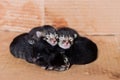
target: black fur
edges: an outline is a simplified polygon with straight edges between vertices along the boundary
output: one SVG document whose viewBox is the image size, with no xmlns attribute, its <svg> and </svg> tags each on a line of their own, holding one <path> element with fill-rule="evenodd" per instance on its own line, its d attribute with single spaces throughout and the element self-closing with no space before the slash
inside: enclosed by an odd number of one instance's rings
<svg viewBox="0 0 120 80">
<path fill-rule="evenodd" d="M 75 33 L 78 38 L 79 36 L 79 34 L 74 30 L 70 28 L 66 27 L 61 27 L 63 28 L 58 28 L 57 32 L 58 36 L 59 37 L 64 35 L 66 37 L 70 36 L 74 38 L 76 37 L 74 35 Z"/>
<path fill-rule="evenodd" d="M 46 25 L 41 27 L 36 27 L 32 29 L 29 33 L 25 33 L 21 34 L 13 39 L 13 40 L 10 45 L 10 51 L 12 55 L 18 58 L 20 58 L 24 59 L 29 62 L 32 63 L 37 64 L 37 65 L 45 67 L 45 69 L 52 70 L 62 71 L 68 69 L 69 67 L 69 61 L 65 59 L 67 59 L 67 57 L 65 55 L 61 54 L 58 52 L 56 52 L 55 46 L 52 46 L 43 39 L 46 37 L 42 36 L 38 37 L 36 36 L 36 32 L 39 31 L 45 33 L 45 35 L 47 34 L 54 33 L 52 34 L 56 33 L 56 31 L 52 26 Z"/>
<path fill-rule="evenodd" d="M 51 70 L 49 69 L 53 70 L 57 70 L 60 71 L 62 70 L 60 69 L 65 70 L 69 68 L 69 62 L 68 60 L 66 64 L 64 60 L 68 57 L 64 57 L 66 56 L 58 52 L 56 52 L 56 46 L 52 46 L 44 40 L 44 37 L 42 37 L 40 38 L 39 39 L 35 44 L 35 48 L 34 53 L 37 54 L 36 57 L 37 58 L 35 62 L 35 64 L 45 67 L 45 69 Z M 30 36 L 32 34 L 32 38 L 34 36 L 36 35 L 34 35 L 33 34 L 35 34 L 35 32 L 39 30 L 40 31 L 42 31 L 47 34 L 53 33 L 52 34 L 56 33 L 56 30 L 51 26 L 45 25 L 47 26 L 45 26 L 41 29 L 38 28 L 40 27 L 35 28 L 30 31 Z M 63 65 L 66 67 L 61 67 Z"/>
<path fill-rule="evenodd" d="M 51 46 L 43 40 L 44 41 L 39 41 L 43 43 L 41 44 L 37 44 L 36 52 L 34 52 L 38 54 L 37 57 L 38 57 L 35 63 L 35 64 L 39 65 L 43 67 L 45 67 L 46 70 L 52 70 L 63 71 L 61 69 L 63 68 L 60 66 L 64 65 L 65 66 L 63 70 L 65 70 L 69 68 L 69 60 L 66 64 L 65 62 L 64 59 L 65 61 L 65 56 L 64 55 L 59 53 L 60 52 L 56 52 L 56 46 Z"/>
<path fill-rule="evenodd" d="M 57 32 L 58 32 L 58 37 L 60 37 L 62 35 L 66 36 L 70 36 L 74 38 L 74 40 L 72 46 L 68 49 L 63 49 L 59 47 L 58 48 L 57 50 L 62 53 L 66 55 L 68 57 L 71 64 L 87 64 L 92 62 L 96 60 L 97 59 L 97 55 L 98 51 L 97 46 L 94 42 L 89 39 L 85 37 L 82 37 L 73 29 L 65 27 L 61 28 L 59 28 Z M 78 35 L 76 36 L 78 37 L 74 37 L 74 34 Z"/>
<path fill-rule="evenodd" d="M 18 58 L 20 58 L 24 59 L 29 62 L 32 63 L 33 61 L 32 55 L 33 51 L 33 45 L 29 44 L 28 40 L 30 39 L 28 35 L 28 33 L 25 33 L 21 34 L 14 38 L 10 45 L 10 51 L 12 55 Z"/>
<path fill-rule="evenodd" d="M 29 33 L 25 33 L 21 34 L 14 38 L 10 45 L 10 51 L 12 55 L 18 58 L 22 58 L 31 63 L 38 64 L 36 65 L 42 66 L 46 69 L 48 70 L 52 70 L 63 71 L 69 69 L 70 65 L 77 64 L 87 64 L 92 62 L 96 60 L 97 58 L 97 53 L 98 51 L 97 46 L 94 42 L 89 39 L 85 37 L 80 36 L 76 31 L 70 28 L 65 28 L 67 27 L 61 28 L 60 27 L 57 31 L 58 37 L 63 36 L 63 35 L 68 37 L 70 36 L 74 39 L 73 42 L 73 43 L 69 49 L 63 49 L 58 46 L 59 45 L 53 46 L 51 46 L 48 42 L 44 40 L 45 36 L 44 35 L 52 33 L 52 34 L 56 33 L 56 28 L 55 30 L 52 26 L 46 25 L 45 26 L 37 27 L 33 28 Z M 43 33 L 43 35 L 38 37 L 36 34 L 37 31 L 39 31 Z M 59 43 L 59 38 L 58 41 Z"/>
<path fill-rule="evenodd" d="M 52 33 L 52 34 L 56 33 L 56 29 L 49 25 L 43 25 L 45 26 L 37 27 L 36 27 L 30 30 L 29 32 L 29 36 L 36 40 L 41 39 L 36 36 L 36 32 L 39 31 L 43 33 L 43 35 L 44 35 Z M 43 37 L 45 36 L 41 36 Z"/>
</svg>

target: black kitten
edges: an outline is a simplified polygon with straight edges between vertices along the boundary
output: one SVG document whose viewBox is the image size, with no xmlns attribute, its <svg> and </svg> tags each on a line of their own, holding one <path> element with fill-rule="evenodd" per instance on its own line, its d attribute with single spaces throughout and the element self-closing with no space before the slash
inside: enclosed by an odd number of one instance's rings
<svg viewBox="0 0 120 80">
<path fill-rule="evenodd" d="M 31 43 L 33 42 L 29 43 L 28 41 L 30 38 L 30 40 L 32 39 L 28 36 L 29 34 L 28 33 L 24 33 L 22 34 L 21 34 L 13 39 L 13 40 L 10 45 L 10 51 L 12 55 L 18 58 L 20 58 L 24 59 L 29 62 L 32 63 L 33 61 L 33 57 L 32 59 L 33 54 L 32 56 L 33 50 L 33 45 Z"/>
<path fill-rule="evenodd" d="M 45 67 L 45 69 L 50 70 L 55 70 L 60 71 L 67 70 L 69 67 L 69 62 L 67 58 L 68 57 L 66 57 L 62 54 L 61 54 L 58 52 L 56 52 L 55 48 L 57 44 L 57 40 L 56 40 L 57 38 L 56 29 L 55 29 L 51 26 L 45 25 L 47 26 L 44 26 L 41 30 L 39 27 L 35 28 L 30 31 L 30 35 L 33 36 L 31 37 L 38 41 L 36 42 L 35 47 L 34 53 L 35 51 L 36 59 L 35 64 Z"/>
<path fill-rule="evenodd" d="M 51 26 L 46 25 L 41 27 L 36 27 L 32 29 L 29 33 L 25 33 L 21 34 L 14 38 L 10 45 L 10 51 L 15 57 L 24 59 L 29 62 L 32 63 L 36 61 L 36 56 L 37 58 L 38 53 L 36 52 L 38 48 L 38 46 L 40 50 L 40 48 L 43 49 L 41 48 L 47 45 L 42 46 L 44 45 L 41 44 L 47 43 L 46 44 L 50 46 L 50 48 L 55 45 L 57 44 L 57 42 L 55 38 L 56 34 L 56 30 Z M 40 44 L 39 47 L 38 44 L 39 44 Z M 51 31 L 53 32 L 50 32 Z"/>
<path fill-rule="evenodd" d="M 85 37 L 82 37 L 73 29 L 65 27 L 61 28 L 59 28 L 57 32 L 58 32 L 58 38 L 59 36 L 58 43 L 59 46 L 57 50 L 62 53 L 66 55 L 68 58 L 72 66 L 73 63 L 74 64 L 87 64 L 91 62 L 92 62 L 97 59 L 97 54 L 98 50 L 96 44 L 92 41 L 89 39 Z"/>
</svg>

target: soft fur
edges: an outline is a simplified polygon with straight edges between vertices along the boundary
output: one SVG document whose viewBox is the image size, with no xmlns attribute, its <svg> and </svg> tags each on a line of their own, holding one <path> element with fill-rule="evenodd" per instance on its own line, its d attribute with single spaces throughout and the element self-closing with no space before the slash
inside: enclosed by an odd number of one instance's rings
<svg viewBox="0 0 120 80">
<path fill-rule="evenodd" d="M 32 63 L 33 61 L 33 54 L 32 56 L 33 52 L 33 47 L 34 49 L 33 45 L 32 45 L 27 41 L 30 39 L 28 35 L 28 33 L 24 33 L 22 34 L 21 34 L 14 38 L 10 45 L 10 51 L 12 55 L 18 58 L 20 58 L 24 59 L 29 62 Z"/>
<path fill-rule="evenodd" d="M 64 49 L 59 46 L 57 50 L 62 53 L 66 55 L 70 61 L 71 65 L 74 64 L 87 64 L 92 62 L 96 60 L 97 58 L 97 53 L 98 51 L 97 46 L 94 42 L 89 39 L 85 37 L 82 37 L 73 29 L 65 27 L 61 28 L 59 28 L 57 32 L 58 32 L 58 37 L 65 35 L 63 36 L 69 36 L 73 37 L 74 40 L 73 41 L 71 44 L 71 47 L 68 49 Z M 59 40 L 58 43 L 59 45 Z"/>
<path fill-rule="evenodd" d="M 31 30 L 30 32 L 21 34 L 14 38 L 10 45 L 10 51 L 12 55 L 18 58 L 20 58 L 24 59 L 29 62 L 32 63 L 36 64 L 43 67 L 47 70 L 52 70 L 63 71 L 69 69 L 71 65 L 75 64 L 79 65 L 80 64 L 87 64 L 92 62 L 96 60 L 97 58 L 97 53 L 98 51 L 97 46 L 94 42 L 89 39 L 85 37 L 80 36 L 74 29 L 68 28 L 66 27 L 60 28 L 57 30 L 58 38 L 56 37 L 54 37 L 58 40 L 58 45 L 53 45 L 46 39 L 50 38 L 46 36 L 52 34 L 56 34 L 56 28 L 55 30 L 52 26 L 46 25 L 41 27 L 36 27 Z M 67 37 L 68 39 L 68 40 L 71 38 L 74 40 L 69 41 L 69 45 L 66 47 L 64 47 L 60 41 L 61 40 L 60 37 L 65 38 L 63 37 Z"/>
<path fill-rule="evenodd" d="M 34 28 L 29 32 L 30 36 L 36 40 L 38 41 L 35 43 L 35 48 L 34 53 L 37 54 L 36 57 L 37 58 L 35 62 L 35 64 L 45 67 L 45 69 L 50 70 L 54 70 L 61 71 L 69 69 L 69 65 L 70 65 L 68 60 L 66 56 L 58 52 L 56 52 L 56 46 L 54 46 L 48 43 L 46 39 L 47 38 L 46 35 L 55 34 L 56 34 L 56 28 L 55 30 L 52 26 L 46 25 L 42 27 L 42 29 L 38 27 L 36 28 Z M 40 31 L 42 34 L 43 35 L 38 38 L 38 36 L 36 34 L 37 31 Z"/>
<path fill-rule="evenodd" d="M 52 32 L 52 34 L 56 33 L 56 31 L 52 26 L 47 25 L 40 27 L 36 27 L 32 29 L 29 33 L 25 33 L 21 34 L 13 39 L 13 40 L 10 45 L 10 51 L 12 55 L 18 58 L 20 58 L 24 59 L 29 62 L 32 63 L 36 64 L 43 67 L 47 70 L 52 70 L 63 71 L 69 69 L 69 66 L 70 64 L 66 56 L 65 55 L 58 52 L 56 52 L 56 46 L 53 46 L 48 43 L 45 39 L 46 38 L 46 34 L 51 34 Z"/>
</svg>

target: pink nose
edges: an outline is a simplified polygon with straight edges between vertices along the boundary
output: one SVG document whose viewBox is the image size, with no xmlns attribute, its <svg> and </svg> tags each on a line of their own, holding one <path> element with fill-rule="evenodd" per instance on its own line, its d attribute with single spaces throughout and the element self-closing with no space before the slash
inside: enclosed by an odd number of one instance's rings
<svg viewBox="0 0 120 80">
<path fill-rule="evenodd" d="M 68 42 L 65 43 L 68 44 Z"/>
<path fill-rule="evenodd" d="M 67 46 L 69 43 L 68 41 L 65 42 Z"/>
<path fill-rule="evenodd" d="M 55 40 L 52 42 L 55 43 L 57 41 Z"/>
</svg>

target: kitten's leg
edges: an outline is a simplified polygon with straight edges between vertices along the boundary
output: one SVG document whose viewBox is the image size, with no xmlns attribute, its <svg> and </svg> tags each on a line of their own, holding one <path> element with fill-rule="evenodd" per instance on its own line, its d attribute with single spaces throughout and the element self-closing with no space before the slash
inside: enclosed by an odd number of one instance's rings
<svg viewBox="0 0 120 80">
<path fill-rule="evenodd" d="M 60 67 L 54 67 L 54 70 L 59 71 L 64 71 L 69 69 L 70 67 L 70 63 L 68 58 L 64 55 L 63 54 L 64 61 L 64 65 L 58 66 Z"/>
</svg>

